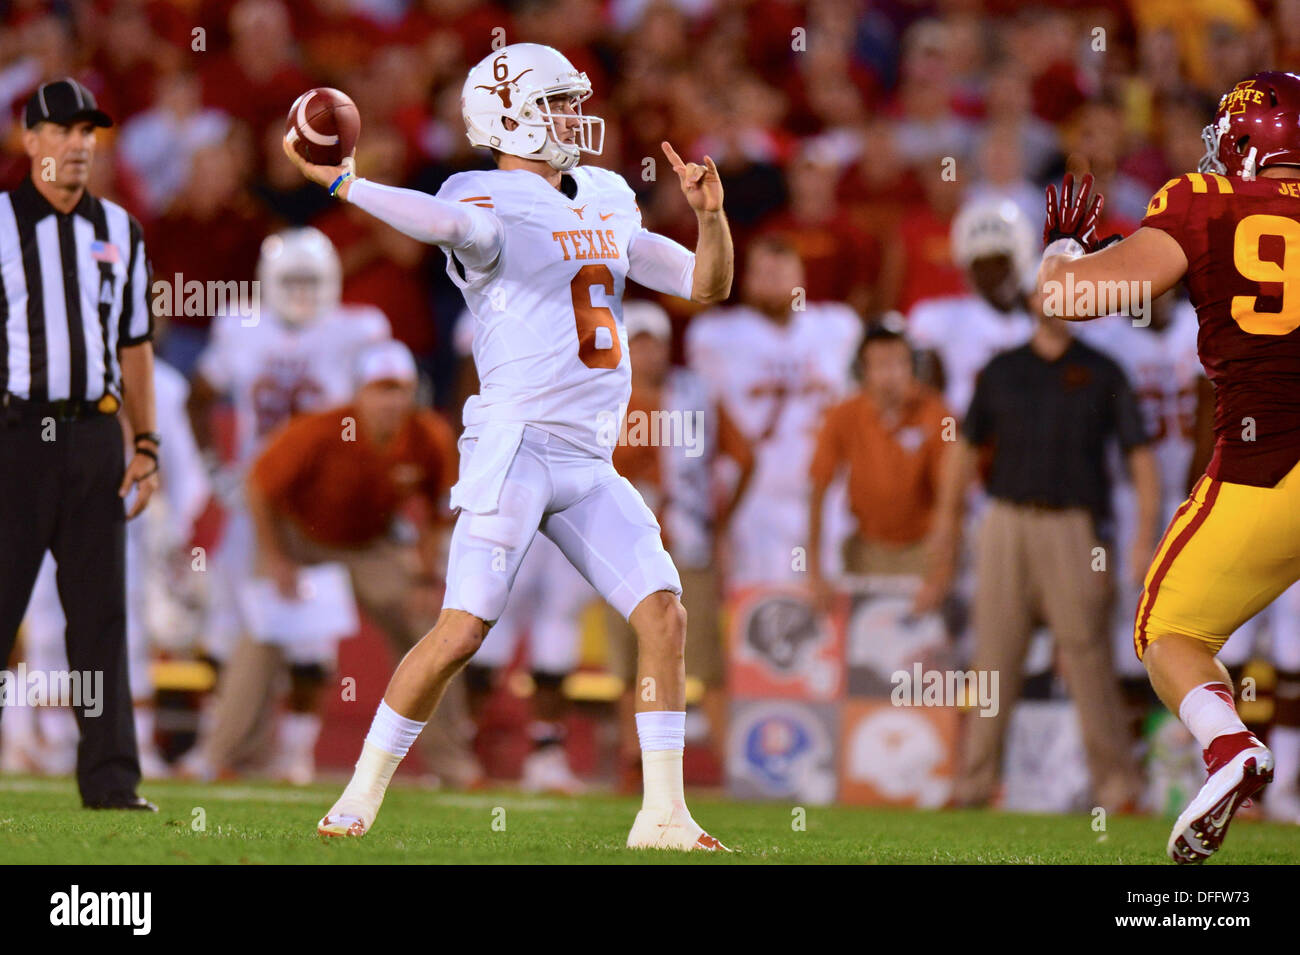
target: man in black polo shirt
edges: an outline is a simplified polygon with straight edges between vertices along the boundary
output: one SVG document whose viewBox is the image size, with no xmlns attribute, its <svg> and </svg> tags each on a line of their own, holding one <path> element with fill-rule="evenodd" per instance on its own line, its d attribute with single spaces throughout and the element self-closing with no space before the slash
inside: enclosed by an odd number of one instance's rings
<svg viewBox="0 0 1300 955">
<path fill-rule="evenodd" d="M 76 776 L 83 803 L 89 808 L 156 810 L 135 792 L 140 776 L 127 668 L 125 574 L 125 520 L 141 512 L 158 486 L 149 287 L 149 267 L 140 226 L 122 207 L 87 192 L 97 128 L 112 125 L 88 89 L 70 78 L 42 84 L 26 103 L 23 145 L 31 161 L 31 175 L 12 191 L 0 194 L 0 669 L 7 662 L 46 550 L 55 558 L 70 670 L 65 681 L 70 699 L 53 701 L 72 706 L 81 732 Z M 9 674 L 0 673 L 9 685 L 8 701 L 33 695 Z M 123 424 L 133 436 L 134 453 L 124 456 Z M 123 501 L 134 491 L 128 515 Z"/>
<path fill-rule="evenodd" d="M 931 582 L 941 592 L 951 579 L 960 536 L 962 503 L 978 464 L 983 465 L 989 502 L 975 541 L 974 669 L 999 672 L 1000 704 L 995 715 L 972 718 L 954 801 L 963 805 L 986 805 L 997 793 L 1004 731 L 1021 687 L 1024 658 L 1033 629 L 1041 620 L 1054 634 L 1060 667 L 1078 711 L 1096 803 L 1112 809 L 1131 807 L 1141 789 L 1111 654 L 1108 623 L 1111 594 L 1109 525 L 1111 488 L 1105 453 L 1111 440 L 1119 441 L 1138 493 L 1139 521 L 1131 567 L 1146 567 L 1155 544 L 1159 481 L 1156 460 L 1150 448 L 1136 399 L 1122 369 L 1104 354 L 1073 338 L 1062 321 L 1041 316 L 1030 343 L 994 357 L 980 374 L 957 448 L 943 481 L 936 533 L 938 568 Z"/>
</svg>

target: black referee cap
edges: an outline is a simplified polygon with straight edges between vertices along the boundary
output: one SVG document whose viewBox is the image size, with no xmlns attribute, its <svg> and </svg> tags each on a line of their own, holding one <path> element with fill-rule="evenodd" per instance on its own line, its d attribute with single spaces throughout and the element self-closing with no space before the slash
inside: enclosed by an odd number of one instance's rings
<svg viewBox="0 0 1300 955">
<path fill-rule="evenodd" d="M 93 94 L 83 85 L 70 77 L 40 85 L 26 103 L 25 124 L 28 129 L 34 128 L 39 122 L 46 121 L 68 125 L 80 120 L 89 120 L 97 127 L 110 127 L 114 124 L 107 114 L 99 110 Z"/>
</svg>

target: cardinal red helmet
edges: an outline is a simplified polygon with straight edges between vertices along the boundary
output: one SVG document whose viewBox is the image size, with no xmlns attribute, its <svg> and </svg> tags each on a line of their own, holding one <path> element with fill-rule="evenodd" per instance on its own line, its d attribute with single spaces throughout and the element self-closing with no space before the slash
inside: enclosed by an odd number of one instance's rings
<svg viewBox="0 0 1300 955">
<path fill-rule="evenodd" d="M 1251 181 L 1259 169 L 1272 165 L 1300 166 L 1300 76 L 1286 72 L 1269 71 L 1258 73 L 1240 82 L 1221 98 L 1214 122 L 1204 128 L 1202 135 L 1207 151 L 1200 164 L 1200 171 L 1239 176 Z"/>
</svg>

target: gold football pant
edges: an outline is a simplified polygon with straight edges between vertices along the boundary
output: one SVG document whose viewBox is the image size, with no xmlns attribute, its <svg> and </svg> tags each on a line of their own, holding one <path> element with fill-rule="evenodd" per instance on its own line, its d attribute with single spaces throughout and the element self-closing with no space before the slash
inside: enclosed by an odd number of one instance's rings
<svg viewBox="0 0 1300 955">
<path fill-rule="evenodd" d="M 1136 612 L 1134 632 L 1135 651 L 1140 660 L 1151 642 L 1165 634 L 1181 634 L 1196 639 L 1216 653 L 1233 633 L 1300 578 L 1300 463 L 1272 489 L 1215 480 L 1203 475 L 1189 497 L 1174 515 L 1153 558 Z"/>
</svg>

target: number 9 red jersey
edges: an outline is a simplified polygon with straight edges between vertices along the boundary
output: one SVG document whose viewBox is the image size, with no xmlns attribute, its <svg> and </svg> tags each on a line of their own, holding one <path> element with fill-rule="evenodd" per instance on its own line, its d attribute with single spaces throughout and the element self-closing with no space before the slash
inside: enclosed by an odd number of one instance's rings
<svg viewBox="0 0 1300 955">
<path fill-rule="evenodd" d="M 1207 472 L 1215 480 L 1271 488 L 1300 460 L 1300 179 L 1259 178 L 1252 181 L 1211 173 L 1191 173 L 1168 182 L 1150 201 L 1142 226 L 1164 230 L 1179 243 L 1188 261 L 1185 282 L 1199 321 L 1198 352 L 1216 394 L 1216 450 Z"/>
</svg>

